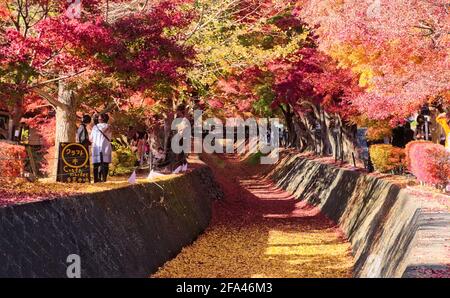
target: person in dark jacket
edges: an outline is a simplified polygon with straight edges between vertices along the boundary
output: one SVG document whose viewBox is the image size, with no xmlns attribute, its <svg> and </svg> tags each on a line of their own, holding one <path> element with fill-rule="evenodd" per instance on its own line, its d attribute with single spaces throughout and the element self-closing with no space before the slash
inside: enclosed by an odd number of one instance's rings
<svg viewBox="0 0 450 298">
<path fill-rule="evenodd" d="M 86 126 L 90 124 L 92 120 L 90 116 L 88 115 L 83 115 L 82 122 L 77 131 L 76 139 L 78 143 L 85 145 L 87 148 L 91 143 L 89 139 L 89 134 Z"/>
<path fill-rule="evenodd" d="M 392 131 L 392 145 L 395 147 L 403 148 L 405 145 L 405 130 L 403 126 L 396 126 Z"/>
<path fill-rule="evenodd" d="M 414 140 L 414 132 L 411 128 L 411 124 L 408 122 L 406 122 L 404 126 L 405 133 L 404 134 L 404 142 L 405 146 L 410 142 Z"/>
</svg>

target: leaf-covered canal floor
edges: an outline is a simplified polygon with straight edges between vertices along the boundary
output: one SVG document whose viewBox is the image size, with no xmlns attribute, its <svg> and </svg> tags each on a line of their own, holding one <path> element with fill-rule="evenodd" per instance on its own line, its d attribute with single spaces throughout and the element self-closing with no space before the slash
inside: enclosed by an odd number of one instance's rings
<svg viewBox="0 0 450 298">
<path fill-rule="evenodd" d="M 317 209 L 309 206 L 276 187 L 259 175 L 255 174 L 258 169 L 244 165 L 232 157 L 206 156 L 206 161 L 212 168 L 225 193 L 224 200 L 215 202 L 213 208 L 213 217 L 210 227 L 192 245 L 185 247 L 177 257 L 167 263 L 151 277 L 219 277 L 223 278 L 252 277 L 351 277 L 353 261 L 350 251 L 350 245 L 335 224 L 319 213 Z"/>
</svg>

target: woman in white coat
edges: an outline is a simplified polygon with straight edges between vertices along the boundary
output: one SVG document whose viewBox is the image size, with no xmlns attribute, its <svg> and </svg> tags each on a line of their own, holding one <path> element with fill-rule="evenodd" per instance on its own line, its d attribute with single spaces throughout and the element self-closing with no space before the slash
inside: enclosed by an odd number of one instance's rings
<svg viewBox="0 0 450 298">
<path fill-rule="evenodd" d="M 98 123 L 95 123 L 91 133 L 92 153 L 92 158 L 94 169 L 94 183 L 101 182 L 106 182 L 109 170 L 109 165 L 112 160 L 112 148 L 111 143 L 112 133 L 110 125 L 108 123 L 110 117 L 106 114 L 100 114 L 98 117 Z"/>
</svg>

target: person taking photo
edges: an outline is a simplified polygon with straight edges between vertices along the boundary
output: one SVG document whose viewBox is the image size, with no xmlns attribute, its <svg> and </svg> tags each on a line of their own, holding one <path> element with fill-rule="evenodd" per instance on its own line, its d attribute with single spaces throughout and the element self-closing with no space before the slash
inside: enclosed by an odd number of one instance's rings
<svg viewBox="0 0 450 298">
<path fill-rule="evenodd" d="M 91 122 L 92 120 L 90 116 L 88 115 L 83 115 L 81 124 L 78 129 L 77 132 L 76 137 L 76 141 L 81 144 L 88 148 L 91 144 L 87 127 Z"/>
<path fill-rule="evenodd" d="M 110 117 L 106 114 L 99 114 L 98 117 L 98 123 L 94 125 L 91 133 L 92 151 L 92 157 L 94 169 L 94 183 L 102 182 L 106 182 L 109 170 L 109 165 L 112 160 L 112 144 L 111 146 L 112 131 L 110 126 L 108 123 Z"/>
</svg>

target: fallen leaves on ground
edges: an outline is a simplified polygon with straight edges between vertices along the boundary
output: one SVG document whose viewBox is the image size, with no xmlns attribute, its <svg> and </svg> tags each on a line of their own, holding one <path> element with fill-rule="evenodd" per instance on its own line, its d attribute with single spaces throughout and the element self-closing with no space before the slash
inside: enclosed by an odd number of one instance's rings
<svg viewBox="0 0 450 298">
<path fill-rule="evenodd" d="M 54 182 L 45 179 L 35 182 L 31 182 L 20 180 L 12 181 L 1 183 L 0 190 L 0 207 L 22 204 L 54 199 L 73 195 L 98 192 L 130 186 L 128 182 L 128 177 L 110 177 L 108 182 L 104 183 L 71 184 Z M 166 175 L 166 176 L 156 179 L 156 181 L 171 179 L 177 175 Z M 145 183 L 149 181 L 144 178 L 139 178 L 136 183 Z"/>
<path fill-rule="evenodd" d="M 225 193 L 225 200 L 215 202 L 213 208 L 213 218 L 210 227 L 192 245 L 185 247 L 176 258 L 168 262 L 156 273 L 151 277 L 185 277 L 200 278 L 204 277 L 237 278 L 253 277 L 257 278 L 276 277 L 351 277 L 353 261 L 350 251 L 350 245 L 344 238 L 340 230 L 316 209 L 298 201 L 289 194 L 275 187 L 268 181 L 256 175 L 258 168 L 246 166 L 232 157 L 205 156 L 206 161 L 212 168 Z"/>
<path fill-rule="evenodd" d="M 130 186 L 128 182 L 128 176 L 113 176 L 108 178 L 108 183 L 91 183 L 87 184 L 65 183 L 57 183 L 50 179 L 41 179 L 36 182 L 29 182 L 24 179 L 8 180 L 3 180 L 0 176 L 0 207 L 16 205 L 54 199 L 80 194 L 100 192 Z M 162 181 L 171 179 L 184 174 L 172 174 L 161 176 L 150 181 L 146 179 L 148 172 L 141 172 L 138 176 L 137 183 L 145 183 Z M 193 154 L 188 157 L 189 167 L 188 172 L 189 172 L 203 165 L 198 156 Z"/>
</svg>

